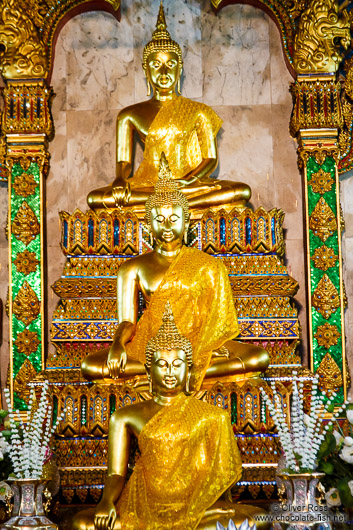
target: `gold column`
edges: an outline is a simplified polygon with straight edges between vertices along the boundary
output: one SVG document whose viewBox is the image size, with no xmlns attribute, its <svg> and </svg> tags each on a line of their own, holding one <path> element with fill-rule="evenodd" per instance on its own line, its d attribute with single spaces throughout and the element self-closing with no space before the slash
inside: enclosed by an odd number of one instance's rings
<svg viewBox="0 0 353 530">
<path fill-rule="evenodd" d="M 303 174 L 305 206 L 306 256 L 308 279 L 307 302 L 308 306 L 309 326 L 310 368 L 320 376 L 320 389 L 330 392 L 338 390 L 337 402 L 342 402 L 346 395 L 346 367 L 344 317 L 345 296 L 343 283 L 341 242 L 342 220 L 339 199 L 339 189 L 338 166 L 339 161 L 338 130 L 343 124 L 343 120 L 340 99 L 340 85 L 336 80 L 335 73 L 318 73 L 314 74 L 299 74 L 291 89 L 294 105 L 290 127 L 291 134 L 298 139 L 299 166 Z"/>
<path fill-rule="evenodd" d="M 16 409 L 25 410 L 28 393 L 27 383 L 35 377 L 36 373 L 44 369 L 45 328 L 44 297 L 45 284 L 44 279 L 45 247 L 44 180 L 48 170 L 48 141 L 54 132 L 50 111 L 50 103 L 52 91 L 42 79 L 20 80 L 6 80 L 6 85 L 3 91 L 4 105 L 2 134 L 5 144 L 5 158 L 8 171 L 9 201 L 8 224 L 9 258 L 9 309 L 10 331 L 10 366 L 9 375 L 11 391 Z"/>
</svg>

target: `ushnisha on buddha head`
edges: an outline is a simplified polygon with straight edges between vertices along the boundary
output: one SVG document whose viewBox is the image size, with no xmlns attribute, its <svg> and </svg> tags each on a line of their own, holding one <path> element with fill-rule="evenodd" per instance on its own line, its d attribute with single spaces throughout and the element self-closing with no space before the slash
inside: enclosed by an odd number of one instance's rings
<svg viewBox="0 0 353 530">
<path fill-rule="evenodd" d="M 162 320 L 162 324 L 157 334 L 148 341 L 146 348 L 146 361 L 145 366 L 150 387 L 150 392 L 163 396 L 171 396 L 176 395 L 182 392 L 189 392 L 189 386 L 191 371 L 193 365 L 192 356 L 192 347 L 190 341 L 185 337 L 180 334 L 176 326 L 171 306 L 168 300 L 166 304 Z"/>
</svg>

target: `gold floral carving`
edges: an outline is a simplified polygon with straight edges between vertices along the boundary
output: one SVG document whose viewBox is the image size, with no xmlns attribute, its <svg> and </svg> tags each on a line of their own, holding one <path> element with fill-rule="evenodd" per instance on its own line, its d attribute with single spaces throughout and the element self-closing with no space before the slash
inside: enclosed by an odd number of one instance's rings
<svg viewBox="0 0 353 530">
<path fill-rule="evenodd" d="M 40 227 L 36 215 L 25 200 L 20 207 L 13 221 L 12 228 L 12 232 L 18 240 L 22 241 L 26 246 L 33 240 L 35 239 L 40 232 Z"/>
<path fill-rule="evenodd" d="M 13 186 L 16 194 L 22 197 L 27 197 L 34 194 L 37 184 L 35 180 L 33 175 L 25 173 L 17 176 L 14 181 Z"/>
<path fill-rule="evenodd" d="M 320 364 L 319 368 L 317 369 L 316 373 L 319 377 L 319 389 L 326 392 L 329 395 L 338 390 L 343 384 L 343 380 L 341 372 L 337 364 L 330 354 L 326 353 Z"/>
<path fill-rule="evenodd" d="M 312 212 L 310 218 L 309 223 L 309 227 L 312 232 L 316 235 L 324 242 L 337 230 L 337 221 L 334 213 L 323 197 L 321 197 Z"/>
<path fill-rule="evenodd" d="M 324 243 L 324 245 L 320 247 L 315 249 L 314 253 L 311 259 L 314 263 L 315 267 L 325 271 L 334 266 L 338 260 L 338 256 L 335 254 L 333 249 L 328 247 Z"/>
<path fill-rule="evenodd" d="M 13 302 L 13 312 L 17 318 L 23 322 L 27 326 L 34 320 L 36 319 L 40 311 L 40 303 L 35 292 L 34 292 L 32 288 L 27 281 L 24 281 Z"/>
<path fill-rule="evenodd" d="M 48 63 L 44 44 L 38 36 L 38 32 L 33 19 L 33 8 L 36 2 L 30 2 L 26 0 L 3 0 L 1 7 L 0 20 L 0 44 L 2 48 L 0 52 L 0 71 L 4 78 L 9 79 L 40 78 L 45 78 L 48 73 Z"/>
<path fill-rule="evenodd" d="M 323 171 L 321 167 L 318 172 L 312 174 L 310 179 L 309 184 L 312 188 L 313 192 L 318 193 L 322 195 L 331 190 L 334 183 L 331 173 Z"/>
<path fill-rule="evenodd" d="M 24 331 L 18 334 L 15 342 L 14 342 L 19 352 L 24 354 L 28 356 L 32 353 L 36 351 L 40 343 L 37 332 L 30 331 L 26 329 Z"/>
<path fill-rule="evenodd" d="M 340 9 L 338 2 L 335 0 L 323 0 L 319 2 L 316 0 L 311 0 L 306 9 L 302 14 L 299 21 L 297 31 L 294 39 L 293 62 L 295 70 L 298 74 L 315 73 L 332 73 L 336 72 L 343 57 L 340 48 L 347 49 L 351 41 L 350 32 L 350 18 L 346 9 Z"/>
<path fill-rule="evenodd" d="M 30 388 L 27 383 L 31 382 L 35 377 L 37 372 L 36 371 L 29 359 L 25 359 L 21 367 L 14 380 L 14 391 L 17 393 L 19 397 L 25 401 L 28 401 L 30 394 Z"/>
<path fill-rule="evenodd" d="M 339 294 L 336 288 L 328 276 L 325 273 L 322 278 L 319 282 L 312 296 L 312 304 L 321 315 L 326 319 L 330 317 L 332 313 L 334 313 L 340 305 L 340 301 Z"/>
<path fill-rule="evenodd" d="M 326 322 L 324 325 L 318 326 L 316 334 L 314 335 L 319 345 L 324 347 L 328 349 L 332 346 L 337 344 L 338 340 L 341 335 L 336 326 L 330 324 Z"/>
<path fill-rule="evenodd" d="M 37 265 L 40 263 L 36 256 L 35 252 L 30 252 L 26 249 L 22 252 L 18 253 L 14 262 L 17 272 L 27 275 L 31 273 L 36 271 Z"/>
</svg>

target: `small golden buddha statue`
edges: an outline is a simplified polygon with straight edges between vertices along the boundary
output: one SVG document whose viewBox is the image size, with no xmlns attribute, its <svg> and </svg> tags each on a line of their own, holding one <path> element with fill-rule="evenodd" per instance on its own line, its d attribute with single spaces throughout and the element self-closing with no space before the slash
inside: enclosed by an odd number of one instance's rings
<svg viewBox="0 0 353 530">
<path fill-rule="evenodd" d="M 152 98 L 123 109 L 119 114 L 117 120 L 117 154 L 116 177 L 111 185 L 90 192 L 87 199 L 89 207 L 93 209 L 123 207 L 133 209 L 136 213 L 144 211 L 144 204 L 151 193 L 157 180 L 159 159 L 163 150 L 166 155 L 173 173 L 173 177 L 188 198 L 190 207 L 198 210 L 212 207 L 229 205 L 243 207 L 251 196 L 251 190 L 248 185 L 238 182 L 212 179 L 209 177 L 218 165 L 218 157 L 216 136 L 221 125 L 221 120 L 211 108 L 206 105 L 177 95 L 176 88 L 180 86 L 180 78 L 183 64 L 180 46 L 173 40 L 167 30 L 162 3 L 161 2 L 156 28 L 151 41 L 145 46 L 143 54 L 143 64 L 148 86 L 148 96 L 153 91 Z M 135 132 L 144 144 L 144 160 L 131 178 L 133 162 L 133 141 Z"/>
<path fill-rule="evenodd" d="M 183 246 L 183 239 L 187 232 L 189 221 L 189 208 L 188 201 L 172 177 L 166 158 L 163 153 L 160 163 L 159 175 L 154 194 L 150 195 L 146 203 L 146 217 L 155 242 L 155 248 L 152 252 L 129 259 L 119 269 L 117 280 L 117 303 L 119 324 L 111 347 L 92 353 L 85 358 L 81 366 L 84 378 L 94 381 L 110 378 L 130 378 L 144 375 L 145 353 L 147 341 L 158 332 L 166 301 L 170 302 L 179 331 L 192 343 L 194 355 L 191 383 L 192 390 L 200 388 L 203 378 L 248 377 L 256 376 L 267 369 L 269 362 L 268 353 L 260 347 L 233 341 L 239 332 L 236 312 L 227 270 L 221 261 L 199 250 Z M 141 292 L 146 304 L 146 309 L 138 322 L 138 296 Z"/>
<path fill-rule="evenodd" d="M 216 529 L 217 520 L 226 526 L 231 518 L 238 525 L 247 518 L 252 525 L 261 511 L 255 507 L 235 505 L 221 497 L 229 488 L 239 480 L 241 475 L 241 458 L 234 436 L 229 417 L 226 412 L 189 395 L 188 384 L 193 363 L 192 346 L 189 340 L 180 334 L 175 324 L 170 304 L 166 303 L 163 322 L 157 334 L 147 342 L 145 355 L 146 361 L 145 365 L 153 398 L 118 410 L 111 416 L 109 428 L 108 475 L 101 500 L 95 510 L 90 509 L 77 514 L 73 521 L 72 530 L 118 530 L 203 529 Z M 130 479 L 126 482 L 132 435 L 137 438 L 140 454 Z"/>
</svg>

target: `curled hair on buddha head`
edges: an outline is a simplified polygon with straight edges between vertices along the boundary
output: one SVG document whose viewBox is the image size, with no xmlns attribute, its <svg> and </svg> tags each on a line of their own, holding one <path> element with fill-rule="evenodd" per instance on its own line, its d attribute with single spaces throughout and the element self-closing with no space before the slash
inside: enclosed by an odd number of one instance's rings
<svg viewBox="0 0 353 530">
<path fill-rule="evenodd" d="M 192 355 L 192 346 L 190 341 L 185 337 L 180 334 L 175 323 L 171 306 L 169 301 L 167 301 L 162 319 L 162 324 L 157 334 L 148 341 L 145 352 L 146 358 L 145 368 L 149 371 L 151 367 L 154 353 L 161 350 L 181 350 L 185 352 L 188 367 L 190 371 L 193 364 Z"/>
<path fill-rule="evenodd" d="M 183 193 L 179 190 L 176 181 L 173 180 L 170 168 L 164 152 L 162 152 L 160 160 L 158 175 L 158 180 L 156 184 L 154 193 L 149 196 L 145 204 L 146 218 L 148 224 L 151 225 L 151 212 L 154 207 L 163 206 L 176 205 L 181 206 L 184 212 L 186 221 L 189 221 L 189 204 L 187 199 Z"/>
<path fill-rule="evenodd" d="M 142 65 L 146 74 L 147 65 L 147 61 L 150 54 L 154 52 L 160 51 L 164 52 L 169 51 L 176 53 L 178 57 L 178 61 L 180 69 L 182 68 L 183 64 L 182 56 L 182 52 L 180 47 L 178 43 L 172 40 L 167 28 L 163 6 L 162 0 L 161 1 L 156 25 L 156 29 L 152 35 L 152 40 L 145 45 L 143 52 L 143 61 Z"/>
</svg>

